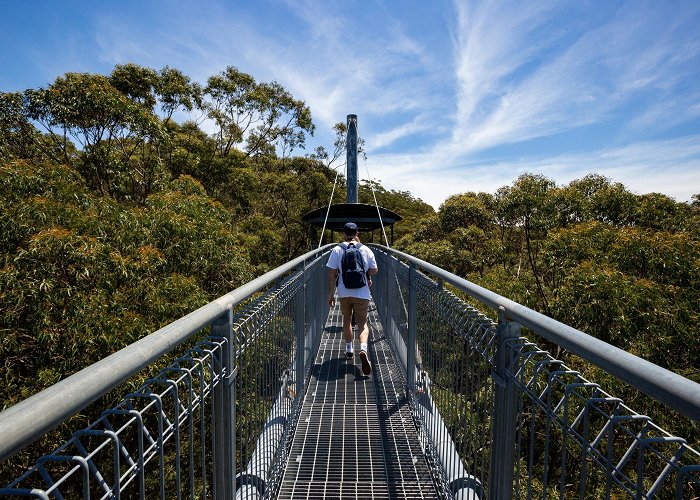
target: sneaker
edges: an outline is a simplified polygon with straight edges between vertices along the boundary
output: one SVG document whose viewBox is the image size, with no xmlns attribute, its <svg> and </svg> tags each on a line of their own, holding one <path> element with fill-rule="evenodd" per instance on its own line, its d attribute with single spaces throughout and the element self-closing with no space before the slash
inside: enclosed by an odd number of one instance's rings
<svg viewBox="0 0 700 500">
<path fill-rule="evenodd" d="M 349 359 L 353 358 L 354 354 L 354 350 L 352 344 L 348 346 L 346 346 L 346 351 L 345 355 L 347 359 Z"/>
<path fill-rule="evenodd" d="M 372 370 L 366 351 L 362 350 L 359 355 L 362 365 L 362 372 L 365 376 L 369 376 L 371 374 Z"/>
</svg>

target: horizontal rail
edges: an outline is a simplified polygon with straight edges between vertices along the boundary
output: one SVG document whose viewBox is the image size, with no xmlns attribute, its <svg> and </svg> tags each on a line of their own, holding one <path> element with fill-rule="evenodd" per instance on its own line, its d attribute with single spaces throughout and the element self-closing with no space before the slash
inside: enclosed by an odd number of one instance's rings
<svg viewBox="0 0 700 500">
<path fill-rule="evenodd" d="M 158 330 L 138 341 L 78 372 L 0 413 L 0 463 L 32 443 L 64 421 L 104 395 L 118 385 L 148 366 L 218 318 L 230 308 L 234 307 L 309 259 L 322 253 L 335 244 L 329 244 L 307 253 L 253 280 Z"/>
<path fill-rule="evenodd" d="M 509 320 L 517 322 L 574 354 L 590 362 L 642 392 L 695 421 L 700 421 L 700 384 L 697 383 L 589 335 L 581 331 L 555 320 L 455 275 L 441 268 L 402 252 L 379 245 L 371 246 L 406 261 L 452 285 L 483 304 L 495 310 L 503 307 Z"/>
</svg>

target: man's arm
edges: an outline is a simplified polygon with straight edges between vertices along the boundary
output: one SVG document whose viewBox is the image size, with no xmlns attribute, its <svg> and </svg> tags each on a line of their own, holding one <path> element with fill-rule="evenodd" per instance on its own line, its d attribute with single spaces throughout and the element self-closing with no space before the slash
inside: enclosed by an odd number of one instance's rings
<svg viewBox="0 0 700 500">
<path fill-rule="evenodd" d="M 335 297 L 336 279 L 338 271 L 337 269 L 328 269 L 328 280 L 327 284 L 328 292 L 328 303 L 332 308 L 335 304 Z"/>
<path fill-rule="evenodd" d="M 372 280 L 371 277 L 376 275 L 378 273 L 378 269 L 375 257 L 373 252 L 369 248 L 365 247 L 367 250 L 368 263 L 367 261 L 368 268 L 366 272 L 368 279 L 368 284 L 371 288 L 372 284 Z"/>
<path fill-rule="evenodd" d="M 367 270 L 368 282 L 368 286 L 370 286 L 371 287 L 373 283 L 371 277 L 377 274 L 378 272 L 378 268 L 374 267 L 376 268 L 371 268 Z"/>
</svg>

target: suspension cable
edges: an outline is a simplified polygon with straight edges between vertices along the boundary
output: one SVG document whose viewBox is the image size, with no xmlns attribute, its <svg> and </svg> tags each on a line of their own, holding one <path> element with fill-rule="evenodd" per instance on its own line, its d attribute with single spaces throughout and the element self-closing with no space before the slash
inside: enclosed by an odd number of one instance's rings
<svg viewBox="0 0 700 500">
<path fill-rule="evenodd" d="M 339 165 L 335 168 L 336 174 L 331 194 L 324 221 L 323 227 L 321 233 L 320 239 L 317 248 L 320 248 L 322 244 L 323 238 L 325 231 L 328 218 L 335 190 L 340 172 L 340 167 L 342 167 L 346 164 L 341 164 L 343 165 Z"/>
<path fill-rule="evenodd" d="M 384 224 L 383 225 L 383 220 L 377 200 L 376 195 L 370 175 L 369 170 L 367 164 L 366 157 L 364 157 L 363 160 L 367 174 L 368 181 L 372 192 L 375 206 L 377 210 L 378 215 L 382 231 L 387 248 L 391 248 L 388 240 Z"/>
</svg>

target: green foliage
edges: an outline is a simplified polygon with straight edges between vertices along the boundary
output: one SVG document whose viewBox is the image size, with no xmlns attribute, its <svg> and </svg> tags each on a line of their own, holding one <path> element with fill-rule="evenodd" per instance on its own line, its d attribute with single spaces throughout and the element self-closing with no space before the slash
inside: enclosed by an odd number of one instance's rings
<svg viewBox="0 0 700 500">
<path fill-rule="evenodd" d="M 190 78 L 178 70 L 167 66 L 158 71 L 131 63 L 123 65 L 117 65 L 109 78 L 112 86 L 150 112 L 155 112 L 157 104 L 160 104 L 160 111 L 166 123 L 170 120 L 174 112 L 179 109 L 191 111 L 197 106 L 202 107 L 202 90 L 198 84 L 191 82 Z"/>
<path fill-rule="evenodd" d="M 176 69 L 166 67 L 159 71 L 132 64 L 116 66 L 110 76 L 67 72 L 45 88 L 0 94 L 0 351 L 3 385 L 0 394 L 6 407 L 121 348 L 309 248 L 301 215 L 329 198 L 334 173 L 315 159 L 276 157 L 277 146 L 283 153 L 303 144 L 303 134 L 314 130 L 308 108 L 277 84 L 255 84 L 234 103 L 254 121 L 236 144 L 250 146 L 245 152 L 232 147 L 223 155 L 220 137 L 207 135 L 193 122 L 176 123 L 172 118 L 176 110 L 211 111 L 212 101 L 205 102 L 202 88 Z"/>
<path fill-rule="evenodd" d="M 218 75 L 210 77 L 204 90 L 204 94 L 208 99 L 204 106 L 209 116 L 217 125 L 216 139 L 219 150 L 223 156 L 228 155 L 235 146 L 245 144 L 244 150 L 247 156 L 274 153 L 274 146 L 280 146 L 284 156 L 296 147 L 303 146 L 305 141 L 305 133 L 313 134 L 314 129 L 309 108 L 301 100 L 295 100 L 289 92 L 276 82 L 266 83 L 257 83 L 252 76 L 240 71 L 230 65 L 225 71 Z"/>
<path fill-rule="evenodd" d="M 77 73 L 68 73 L 44 89 L 25 91 L 27 119 L 42 126 L 48 133 L 50 140 L 63 151 L 63 161 L 78 168 L 91 187 L 103 195 L 108 194 L 116 198 L 142 202 L 153 190 L 164 172 L 152 146 L 164 140 L 165 134 L 160 122 L 147 106 L 149 98 L 135 80 L 119 81 L 127 94 L 112 85 L 109 79 L 101 75 Z M 75 143 L 82 154 L 71 155 Z"/>
<path fill-rule="evenodd" d="M 408 241 L 414 240 L 418 242 L 436 242 L 445 238 L 445 234 L 442 230 L 437 215 L 430 215 L 416 221 L 415 229 L 410 233 L 408 235 L 407 241 L 402 243 L 402 246 L 408 243 Z"/>
<path fill-rule="evenodd" d="M 107 355 L 252 278 L 247 250 L 239 245 L 240 238 L 230 223 L 228 213 L 222 205 L 210 199 L 200 184 L 190 178 L 180 178 L 160 193 L 149 197 L 145 207 L 133 207 L 91 193 L 77 172 L 66 166 L 36 165 L 24 161 L 5 164 L 0 168 L 2 247 L 0 306 L 0 328 L 3 332 L 0 355 L 4 361 L 2 399 L 8 404 L 30 395 L 49 383 Z"/>
<path fill-rule="evenodd" d="M 435 216 L 427 217 L 415 224 L 415 231 L 396 242 L 399 248 L 507 297 L 657 364 L 698 381 L 698 294 L 700 290 L 700 236 L 697 204 L 680 203 L 658 193 L 638 195 L 602 176 L 592 174 L 560 187 L 543 175 L 524 174 L 492 196 L 485 193 L 466 193 L 448 198 Z M 562 352 L 552 352 L 607 387 L 614 394 L 633 402 L 641 398 L 634 391 Z M 697 442 L 699 431 L 668 412 L 658 412 L 652 416 L 661 426 Z M 540 338 L 543 347 L 552 347 Z"/>
<path fill-rule="evenodd" d="M 552 200 L 554 207 L 557 226 L 561 227 L 586 222 L 597 221 L 619 226 L 633 224 L 638 203 L 638 197 L 629 191 L 621 183 L 613 183 L 605 177 L 595 174 L 590 174 L 581 179 L 572 181 L 569 185 L 557 189 Z"/>
<path fill-rule="evenodd" d="M 393 211 L 397 213 L 402 217 L 402 221 L 396 224 L 394 230 L 394 236 L 396 240 L 406 237 L 410 237 L 413 233 L 413 227 L 422 219 L 434 215 L 435 211 L 430 205 L 406 191 L 388 190 L 376 181 L 360 181 L 358 193 L 358 202 L 374 205 L 376 196 L 376 202 L 379 206 Z M 382 234 L 376 240 L 384 243 Z"/>
<path fill-rule="evenodd" d="M 440 206 L 439 215 L 439 222 L 442 229 L 445 233 L 449 233 L 459 228 L 465 228 L 471 226 L 483 229 L 487 228 L 492 222 L 492 212 L 488 211 L 484 202 L 476 193 L 466 193 L 459 195 L 454 195 L 450 197 Z"/>
<path fill-rule="evenodd" d="M 655 193 L 649 193 L 639 197 L 639 201 L 635 211 L 635 219 L 636 225 L 656 230 L 674 231 L 682 227 L 683 217 L 687 212 L 686 207 L 677 203 L 666 195 Z"/>
<path fill-rule="evenodd" d="M 305 158 L 289 156 L 314 130 L 309 108 L 276 82 L 262 83 L 232 67 L 208 79 L 204 88 L 169 66 L 159 70 L 127 64 L 116 66 L 110 76 L 69 72 L 44 88 L 0 94 L 0 359 L 3 405 L 11 405 L 308 249 L 309 243 L 301 215 L 328 203 L 336 173 L 329 167 L 344 155 L 345 123 L 335 124 L 336 140 L 331 153 L 322 148 Z M 592 174 L 561 187 L 542 175 L 525 174 L 495 193 L 464 193 L 448 197 L 438 211 L 406 191 L 386 190 L 377 180 L 360 184 L 358 201 L 387 207 L 404 218 L 395 228 L 396 247 L 684 375 L 698 379 L 698 294 L 700 290 L 700 205 L 697 194 L 689 205 L 656 193 L 638 195 L 604 177 Z M 209 136 L 195 121 L 176 122 L 177 111 L 192 111 L 214 121 L 215 133 Z M 658 415 L 659 424 L 673 429 L 672 417 Z"/>
</svg>

